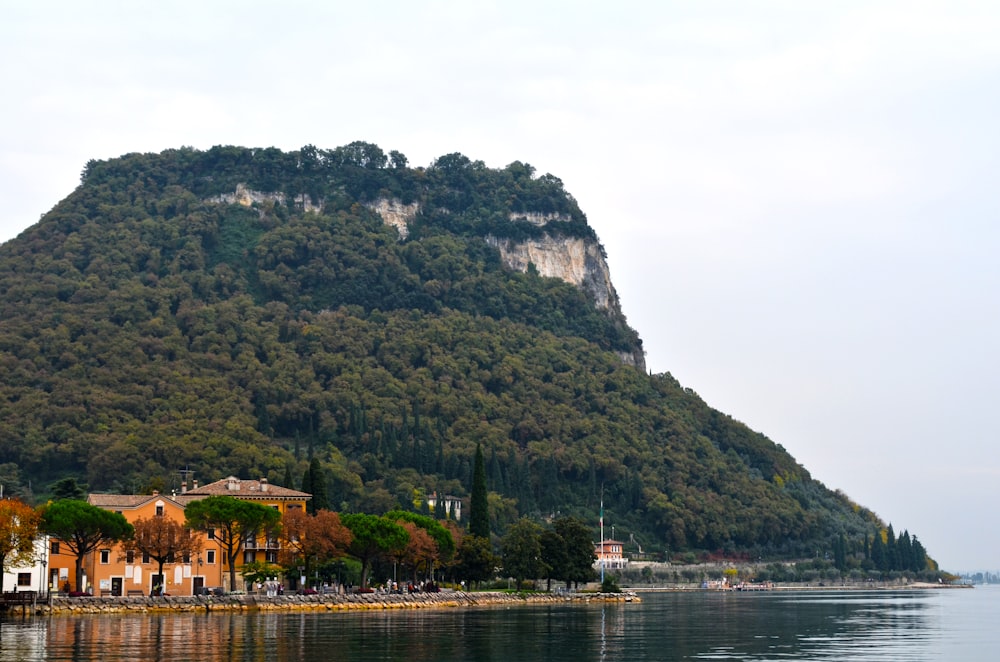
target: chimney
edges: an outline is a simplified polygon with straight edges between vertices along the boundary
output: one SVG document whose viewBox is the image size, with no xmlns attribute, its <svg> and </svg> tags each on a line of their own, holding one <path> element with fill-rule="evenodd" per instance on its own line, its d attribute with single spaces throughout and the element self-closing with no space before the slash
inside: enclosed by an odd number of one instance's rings
<svg viewBox="0 0 1000 662">
<path fill-rule="evenodd" d="M 196 490 L 198 489 L 198 482 L 195 478 L 192 482 L 193 484 L 193 489 Z"/>
<path fill-rule="evenodd" d="M 187 483 L 186 481 L 182 481 L 181 488 L 181 493 L 183 494 L 187 492 Z"/>
<path fill-rule="evenodd" d="M 266 492 L 268 489 L 268 482 L 267 478 L 263 477 L 262 477 L 259 482 L 260 482 L 260 488 L 261 492 Z"/>
</svg>

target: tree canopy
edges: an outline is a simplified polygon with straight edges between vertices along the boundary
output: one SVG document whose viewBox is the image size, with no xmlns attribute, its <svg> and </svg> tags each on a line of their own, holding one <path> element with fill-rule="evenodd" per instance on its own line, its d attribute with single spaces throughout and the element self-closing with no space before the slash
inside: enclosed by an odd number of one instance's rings
<svg viewBox="0 0 1000 662">
<path fill-rule="evenodd" d="M 229 570 L 230 590 L 234 590 L 236 586 L 236 567 L 238 558 L 248 538 L 253 538 L 259 535 L 270 537 L 279 534 L 281 514 L 277 510 L 257 503 L 228 496 L 211 496 L 188 503 L 185 509 L 186 526 L 192 529 L 211 532 L 221 545 L 225 554 Z"/>
<path fill-rule="evenodd" d="M 41 530 L 66 545 L 75 555 L 76 591 L 83 591 L 83 560 L 85 556 L 100 547 L 107 546 L 130 538 L 135 531 L 122 514 L 94 506 L 86 502 L 72 499 L 64 499 L 50 503 L 41 509 Z"/>
<path fill-rule="evenodd" d="M 352 539 L 347 549 L 348 553 L 361 563 L 361 589 L 368 589 L 368 572 L 374 559 L 382 555 L 389 555 L 402 551 L 410 540 L 406 529 L 387 517 L 361 513 L 349 513 L 342 515 L 341 520 L 352 534 Z"/>
<path fill-rule="evenodd" d="M 35 542 L 39 535 L 40 514 L 34 509 L 18 499 L 0 499 L 0 581 L 9 568 L 31 565 L 35 560 Z M 5 590 L 0 582 L 0 591 Z"/>
</svg>

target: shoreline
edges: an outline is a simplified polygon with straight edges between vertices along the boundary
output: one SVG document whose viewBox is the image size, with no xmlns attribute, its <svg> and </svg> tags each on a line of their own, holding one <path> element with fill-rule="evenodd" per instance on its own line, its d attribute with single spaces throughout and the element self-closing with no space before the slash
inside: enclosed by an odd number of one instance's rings
<svg viewBox="0 0 1000 662">
<path fill-rule="evenodd" d="M 848 591 L 871 592 L 906 590 L 946 590 L 975 588 L 970 584 L 941 584 L 913 582 L 902 584 L 859 584 L 819 585 L 775 584 L 766 589 L 705 588 L 700 586 L 657 586 L 627 587 L 620 593 L 525 593 L 450 591 L 434 593 L 392 594 L 386 593 L 264 596 L 258 595 L 151 597 L 53 597 L 47 602 L 9 606 L 3 615 L 34 616 L 66 616 L 96 614 L 199 613 L 228 612 L 297 611 L 330 612 L 505 607 L 536 604 L 577 603 L 624 603 L 641 602 L 641 593 L 800 592 Z"/>
<path fill-rule="evenodd" d="M 47 603 L 11 607 L 6 613 L 18 615 L 52 616 L 96 614 L 193 613 L 229 612 L 289 611 L 340 612 L 366 610 L 442 609 L 457 608 L 508 606 L 573 602 L 581 604 L 594 603 L 619 603 L 642 602 L 632 591 L 617 593 L 540 593 L 514 594 L 494 592 L 446 591 L 439 593 L 388 594 L 373 593 L 353 594 L 262 596 L 255 595 L 154 597 L 54 597 Z"/>
<path fill-rule="evenodd" d="M 681 592 L 778 592 L 811 591 L 817 592 L 830 591 L 845 591 L 868 592 L 908 590 L 933 590 L 974 589 L 974 584 L 940 584 L 925 582 L 911 582 L 909 583 L 856 583 L 824 585 L 787 583 L 783 584 L 774 584 L 767 588 L 755 588 L 739 589 L 730 587 L 722 588 L 707 588 L 699 586 L 664 586 L 660 587 L 652 586 L 645 587 L 629 586 L 626 590 L 637 593 Z"/>
</svg>

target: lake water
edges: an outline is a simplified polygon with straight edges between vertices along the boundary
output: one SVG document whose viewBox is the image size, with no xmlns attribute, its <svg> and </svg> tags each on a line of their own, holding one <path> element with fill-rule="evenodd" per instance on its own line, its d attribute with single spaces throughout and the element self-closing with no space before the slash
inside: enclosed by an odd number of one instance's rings
<svg viewBox="0 0 1000 662">
<path fill-rule="evenodd" d="M 152 616 L 12 617 L 0 623 L 0 661 L 26 661 L 197 660 L 205 662 L 350 660 L 424 662 L 454 661 L 563 660 L 577 662 L 608 660 L 927 660 L 994 661 L 1000 658 L 1000 587 L 965 590 L 930 590 L 854 592 L 684 593 L 642 594 L 642 603 L 542 606 L 376 612 L 231 614 L 227 613 Z"/>
</svg>

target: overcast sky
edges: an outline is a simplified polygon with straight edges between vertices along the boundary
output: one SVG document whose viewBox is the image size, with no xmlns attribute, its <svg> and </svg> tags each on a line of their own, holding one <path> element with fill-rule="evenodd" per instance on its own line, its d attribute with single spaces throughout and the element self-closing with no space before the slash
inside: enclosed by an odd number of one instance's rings
<svg viewBox="0 0 1000 662">
<path fill-rule="evenodd" d="M 1000 568 L 1000 463 L 993 445 L 1000 379 L 999 156 L 1000 146 L 1000 5 L 995 2 L 844 1 L 454 2 L 323 1 L 71 2 L 0 0 L 0 242 L 13 238 L 75 189 L 85 162 L 130 153 L 225 144 L 293 150 L 310 143 L 328 149 L 361 139 L 406 154 L 415 166 L 455 151 L 498 168 L 518 159 L 562 178 L 602 240 L 625 314 L 644 340 L 650 371 L 671 373 L 711 404 L 781 444 L 817 478 L 919 538 L 946 570 Z"/>
</svg>

